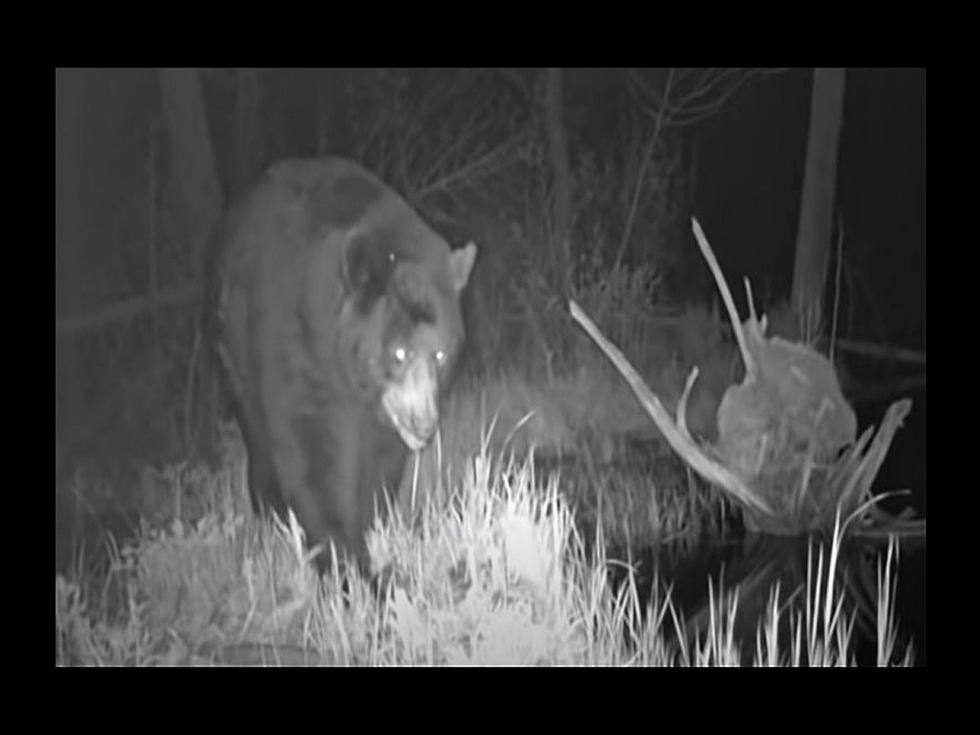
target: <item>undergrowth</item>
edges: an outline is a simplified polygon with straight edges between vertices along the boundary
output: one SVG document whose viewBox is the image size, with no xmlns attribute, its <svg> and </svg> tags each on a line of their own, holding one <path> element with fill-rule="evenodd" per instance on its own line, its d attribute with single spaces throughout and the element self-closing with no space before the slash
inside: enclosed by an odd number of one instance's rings
<svg viewBox="0 0 980 735">
<path fill-rule="evenodd" d="M 159 527 L 143 524 L 137 535 L 111 551 L 109 564 L 99 573 L 76 566 L 68 575 L 56 575 L 56 662 L 67 665 L 242 664 L 359 664 L 728 665 L 741 661 L 742 645 L 755 645 L 758 664 L 851 665 L 852 620 L 841 612 L 843 597 L 827 574 L 837 562 L 837 538 L 828 553 L 816 548 L 801 607 L 781 607 L 776 589 L 770 617 L 761 622 L 757 641 L 741 642 L 731 636 L 737 597 L 711 590 L 712 619 L 705 633 L 688 642 L 683 616 L 662 587 L 642 606 L 634 573 L 613 587 L 604 542 L 585 544 L 556 474 L 541 477 L 531 455 L 492 455 L 487 431 L 480 450 L 465 461 L 458 485 L 442 500 L 427 494 L 414 514 L 406 515 L 396 507 L 370 531 L 369 545 L 375 569 L 386 568 L 388 584 L 378 599 L 356 570 L 334 571 L 317 580 L 294 518 L 290 523 L 259 521 L 242 509 L 243 475 L 240 456 L 213 472 L 201 470 L 199 490 L 204 495 L 195 518 L 188 511 Z M 891 547 L 878 583 L 879 663 L 892 663 L 894 655 L 894 551 Z M 778 617 L 789 616 L 793 633 L 787 645 L 778 636 Z M 911 650 L 900 662 L 911 663 Z"/>
</svg>

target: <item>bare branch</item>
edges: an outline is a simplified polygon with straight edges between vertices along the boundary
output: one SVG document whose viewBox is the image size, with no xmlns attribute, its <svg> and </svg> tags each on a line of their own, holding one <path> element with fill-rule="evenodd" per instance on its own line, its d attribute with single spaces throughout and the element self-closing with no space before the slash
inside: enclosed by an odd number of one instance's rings
<svg viewBox="0 0 980 735">
<path fill-rule="evenodd" d="M 512 84 L 526 99 L 530 99 L 532 92 L 532 84 L 526 76 L 522 76 L 521 70 L 515 69 L 502 69 L 494 70 Z"/>
<path fill-rule="evenodd" d="M 142 296 L 111 304 L 82 315 L 68 316 L 56 319 L 56 337 L 64 337 L 98 329 L 121 322 L 126 322 L 158 309 L 191 302 L 199 298 L 202 290 L 196 285 L 191 285 L 160 292 L 153 296 Z"/>
<path fill-rule="evenodd" d="M 643 77 L 638 70 L 632 70 L 627 77 L 630 89 L 634 92 L 640 110 L 649 117 L 659 119 L 662 128 L 690 125 L 716 113 L 751 77 L 782 73 L 786 69 L 759 69 L 739 68 L 713 69 L 672 69 L 668 71 L 667 81 L 661 91 Z"/>
<path fill-rule="evenodd" d="M 489 168 L 492 163 L 501 158 L 506 151 L 511 148 L 516 137 L 499 145 L 482 156 L 469 162 L 465 165 L 443 176 L 438 180 L 420 188 L 417 193 L 418 199 L 423 199 L 436 191 L 446 189 L 457 181 L 472 175 L 483 169 Z"/>
<path fill-rule="evenodd" d="M 571 316 L 596 343 L 626 380 L 643 407 L 671 446 L 691 468 L 708 481 L 726 491 L 747 507 L 770 515 L 771 509 L 767 502 L 756 494 L 737 474 L 724 465 L 710 457 L 687 433 L 679 427 L 680 420 L 673 420 L 658 398 L 649 388 L 619 349 L 605 338 L 592 321 L 573 300 L 569 304 Z M 693 371 L 688 378 L 686 387 L 688 392 L 697 374 Z"/>
<path fill-rule="evenodd" d="M 709 103 L 693 108 L 686 110 L 683 117 L 675 117 L 672 121 L 673 125 L 680 127 L 692 124 L 716 113 L 746 81 L 749 78 L 747 76 L 738 80 L 730 89 L 725 92 L 718 98 Z"/>
<path fill-rule="evenodd" d="M 637 176 L 628 214 L 620 244 L 614 264 L 614 269 L 618 267 L 625 253 L 631 232 L 633 223 L 638 206 L 643 184 L 646 177 L 646 171 L 651 160 L 665 122 L 665 109 L 662 105 L 655 119 L 654 129 L 645 150 Z M 673 83 L 674 69 L 669 69 L 665 85 L 664 98 L 669 98 Z"/>
<path fill-rule="evenodd" d="M 729 69 L 718 72 L 709 70 L 696 86 L 675 103 L 668 102 L 670 109 L 670 123 L 675 125 L 682 116 L 689 116 L 692 110 L 698 115 L 708 111 L 713 112 L 720 108 L 721 102 L 717 97 L 713 99 L 709 95 L 718 94 L 716 90 L 732 76 L 739 75 L 740 70 Z M 735 89 L 740 83 L 736 78 Z M 720 96 L 724 97 L 727 92 L 722 92 Z"/>
</svg>

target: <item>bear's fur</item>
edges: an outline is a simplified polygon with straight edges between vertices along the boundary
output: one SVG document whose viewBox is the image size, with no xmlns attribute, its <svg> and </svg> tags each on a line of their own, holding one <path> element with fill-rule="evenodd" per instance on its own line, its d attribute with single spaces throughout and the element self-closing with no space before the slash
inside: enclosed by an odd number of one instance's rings
<svg viewBox="0 0 980 735">
<path fill-rule="evenodd" d="M 429 442 L 437 427 L 439 394 L 450 383 L 465 334 L 458 299 L 468 280 L 476 254 L 474 243 L 454 251 L 395 192 L 354 162 L 332 157 L 309 160 L 284 160 L 273 167 L 229 212 L 218 238 L 218 349 L 248 452 L 248 482 L 254 508 L 293 509 L 311 545 L 324 544 L 319 565 L 328 563 L 330 542 L 367 563 L 365 536 L 377 508 L 383 508 L 382 488 L 397 493 L 408 449 L 419 450 Z"/>
</svg>

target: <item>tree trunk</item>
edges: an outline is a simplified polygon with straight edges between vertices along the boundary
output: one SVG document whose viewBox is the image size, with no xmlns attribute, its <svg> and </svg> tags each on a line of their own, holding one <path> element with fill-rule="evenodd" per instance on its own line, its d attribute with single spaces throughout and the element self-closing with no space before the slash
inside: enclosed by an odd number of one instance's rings
<svg viewBox="0 0 980 735">
<path fill-rule="evenodd" d="M 262 99 L 260 74 L 257 69 L 237 69 L 236 76 L 236 115 L 235 124 L 236 172 L 235 191 L 241 191 L 250 185 L 257 176 L 260 167 L 264 161 L 264 153 L 261 136 L 260 115 Z"/>
<path fill-rule="evenodd" d="M 179 218 L 187 244 L 196 256 L 195 261 L 203 265 L 205 251 L 213 228 L 221 214 L 222 198 L 198 75 L 193 69 L 162 69 L 160 75 L 164 113 L 170 145 L 172 180 L 178 198 Z"/>
<path fill-rule="evenodd" d="M 207 264 L 211 262 L 211 237 L 222 212 L 223 202 L 198 74 L 194 69 L 160 69 L 160 77 L 163 106 L 169 141 L 171 183 L 177 196 L 179 226 L 197 270 L 194 275 L 198 284 L 203 284 L 208 274 Z M 204 361 L 199 368 L 195 358 L 199 351 L 194 349 L 188 371 L 189 380 L 185 396 L 184 439 L 190 446 L 192 424 L 197 423 L 190 413 L 195 405 L 203 413 L 204 429 L 208 442 L 215 441 L 217 421 L 217 378 L 210 350 L 203 350 Z M 195 376 L 201 387 L 195 391 Z"/>
<path fill-rule="evenodd" d="M 845 78 L 843 69 L 815 69 L 813 83 L 808 144 L 793 276 L 792 297 L 795 312 L 804 324 L 813 326 L 822 323 L 822 297 L 829 264 L 835 197 L 839 133 L 841 125 Z"/>
<path fill-rule="evenodd" d="M 570 233 L 571 229 L 571 189 L 570 170 L 567 140 L 562 111 L 563 106 L 562 77 L 561 69 L 551 68 L 546 70 L 545 99 L 545 115 L 552 173 L 552 211 L 554 246 L 556 250 L 558 273 L 558 281 L 565 292 L 567 284 L 568 266 L 571 261 Z"/>
</svg>

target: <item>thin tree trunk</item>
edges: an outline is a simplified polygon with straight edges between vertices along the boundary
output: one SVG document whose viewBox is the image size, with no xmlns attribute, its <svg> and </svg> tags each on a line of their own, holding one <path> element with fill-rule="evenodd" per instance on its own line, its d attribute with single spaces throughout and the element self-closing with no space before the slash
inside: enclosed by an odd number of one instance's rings
<svg viewBox="0 0 980 735">
<path fill-rule="evenodd" d="M 162 69 L 160 75 L 164 110 L 170 146 L 171 169 L 180 207 L 179 215 L 184 235 L 195 256 L 203 256 L 212 230 L 222 211 L 222 198 L 198 75 L 194 69 Z M 196 262 L 204 264 L 204 257 L 197 257 Z"/>
<path fill-rule="evenodd" d="M 803 322 L 811 326 L 820 324 L 822 320 L 822 296 L 829 265 L 835 197 L 839 134 L 841 126 L 845 78 L 843 69 L 816 69 L 814 74 L 806 164 L 796 247 L 792 293 L 794 309 Z"/>
<path fill-rule="evenodd" d="M 332 147 L 336 147 L 333 138 L 333 114 L 337 96 L 335 89 L 336 86 L 333 73 L 320 69 L 316 75 L 315 109 L 316 141 L 316 150 L 318 155 L 325 155 Z"/>
<path fill-rule="evenodd" d="M 193 288 L 205 282 L 212 233 L 221 215 L 223 202 L 199 78 L 194 69 L 160 69 L 160 77 L 163 105 L 168 134 L 173 186 L 177 193 L 178 217 L 186 244 L 191 253 L 191 261 L 199 268 L 194 275 L 197 283 L 187 285 Z M 184 439 L 189 445 L 193 440 L 190 407 L 197 405 L 204 411 L 205 430 L 212 441 L 215 435 L 217 408 L 216 374 L 209 350 L 204 351 L 205 361 L 199 372 L 196 363 L 197 350 L 193 350 L 188 369 L 189 379 L 185 396 Z M 203 390 L 194 388 L 194 376 L 199 376 Z"/>
<path fill-rule="evenodd" d="M 565 282 L 571 257 L 570 235 L 571 227 L 571 191 L 570 168 L 566 133 L 562 114 L 563 108 L 562 75 L 561 69 L 549 68 L 546 72 L 545 99 L 546 124 L 552 171 L 552 205 L 554 242 L 557 250 L 559 272 L 558 277 L 563 289 L 567 286 Z"/>
<path fill-rule="evenodd" d="M 235 190 L 241 191 L 252 183 L 264 159 L 264 152 L 260 132 L 260 115 L 262 98 L 260 77 L 257 69 L 246 68 L 236 70 L 236 127 L 235 131 L 236 161 L 236 175 Z"/>
</svg>

